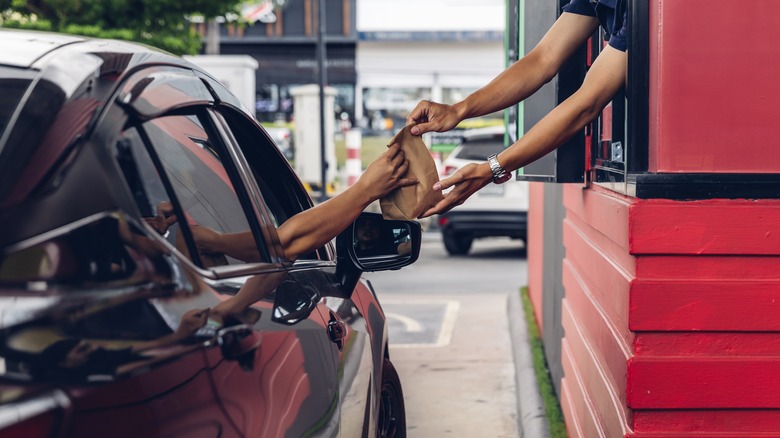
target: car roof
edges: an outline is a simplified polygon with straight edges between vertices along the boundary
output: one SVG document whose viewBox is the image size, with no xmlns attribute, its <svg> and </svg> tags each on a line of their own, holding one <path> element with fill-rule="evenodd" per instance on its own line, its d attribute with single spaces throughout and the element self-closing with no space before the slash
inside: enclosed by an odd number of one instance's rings
<svg viewBox="0 0 780 438">
<path fill-rule="evenodd" d="M 83 37 L 45 32 L 25 31 L 6 29 L 0 29 L 0 64 L 16 67 L 29 68 L 39 59 L 49 53 L 61 47 L 66 45 L 84 41 Z"/>
<path fill-rule="evenodd" d="M 86 138 L 111 98 L 128 78 L 138 71 L 150 67 L 165 68 L 178 67 L 190 72 L 193 79 L 198 81 L 196 71 L 202 73 L 194 64 L 165 52 L 141 44 L 122 41 L 96 39 L 42 32 L 0 29 L 0 70 L 9 85 L 17 87 L 5 103 L 6 127 L 0 126 L 0 205 L 10 206 L 22 200 L 6 197 L 19 182 L 21 165 L 39 155 L 44 156 L 49 164 L 56 165 L 71 147 L 71 140 Z M 32 129 L 33 126 L 46 129 Z"/>
<path fill-rule="evenodd" d="M 119 78 L 130 72 L 139 64 L 164 64 L 181 66 L 187 68 L 197 68 L 194 64 L 184 59 L 153 47 L 134 42 L 94 38 L 48 32 L 0 28 L 0 65 L 41 71 L 41 76 L 46 76 L 46 70 L 62 66 L 64 58 L 72 66 L 78 67 L 67 69 L 67 74 L 54 74 L 47 78 L 57 84 L 70 86 L 84 81 L 96 74 L 103 75 L 109 73 Z M 100 61 L 95 61 L 96 56 Z"/>
<path fill-rule="evenodd" d="M 83 90 L 86 83 L 88 98 L 103 106 L 114 92 L 115 87 L 140 66 L 169 65 L 198 70 L 196 66 L 190 62 L 157 49 L 137 43 L 113 40 L 107 40 L 45 32 L 8 29 L 0 29 L 0 68 L 6 68 L 6 78 L 24 77 L 31 90 L 46 87 L 59 93 L 64 98 L 42 106 L 38 110 L 54 114 L 70 101 L 79 98 L 78 90 Z M 12 126 L 8 126 L 5 132 L 0 132 L 0 157 L 8 143 Z M 26 106 L 32 91 L 28 90 L 15 105 L 18 111 Z M 107 86 L 90 86 L 102 78 L 106 78 Z"/>
</svg>

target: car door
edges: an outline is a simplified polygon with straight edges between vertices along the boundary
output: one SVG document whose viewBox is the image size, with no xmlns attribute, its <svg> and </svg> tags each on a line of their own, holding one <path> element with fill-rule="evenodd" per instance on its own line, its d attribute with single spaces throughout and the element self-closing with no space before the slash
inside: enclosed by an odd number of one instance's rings
<svg viewBox="0 0 780 438">
<path fill-rule="evenodd" d="M 30 245 L 24 244 L 6 256 L 5 261 L 31 263 L 33 259 L 52 260 L 53 264 L 40 263 L 39 271 L 18 271 L 16 281 L 26 277 L 59 292 L 48 296 L 35 297 L 21 291 L 15 299 L 5 296 L 3 308 L 6 320 L 17 318 L 20 324 L 6 324 L 0 332 L 0 355 L 3 365 L 0 375 L 5 379 L 57 386 L 73 401 L 67 425 L 68 436 L 149 436 L 159 433 L 169 436 L 239 436 L 215 401 L 206 373 L 207 367 L 195 332 L 184 333 L 185 320 L 195 315 L 179 310 L 201 306 L 203 294 L 193 283 L 171 277 L 170 260 L 165 254 L 144 246 L 148 237 L 119 213 L 106 213 L 50 232 Z"/>
<path fill-rule="evenodd" d="M 326 324 L 331 341 L 328 347 L 335 361 L 327 368 L 333 371 L 331 379 L 338 384 L 338 393 L 340 436 L 363 436 L 368 432 L 372 409 L 371 403 L 373 356 L 370 339 L 364 318 L 351 298 L 351 291 L 344 290 L 336 275 L 336 266 L 333 248 L 330 244 L 296 260 L 288 271 L 298 284 L 320 297 L 317 310 Z M 277 228 L 292 216 L 312 206 L 311 201 L 285 159 L 280 155 L 264 133 L 240 113 L 224 107 L 218 113 L 232 139 L 246 158 L 249 173 L 256 182 L 272 225 Z"/>
<path fill-rule="evenodd" d="M 332 437 L 338 435 L 339 408 L 337 386 L 333 378 L 336 372 L 329 346 L 326 323 L 317 310 L 318 296 L 309 288 L 303 287 L 288 271 L 271 271 L 245 278 L 226 279 L 217 282 L 217 290 L 234 299 L 241 311 L 232 312 L 237 320 L 235 324 L 248 324 L 261 335 L 259 347 L 251 359 L 240 362 L 228 362 L 217 352 L 211 352 L 208 357 L 216 393 L 230 416 L 245 436 L 317 436 Z"/>
<path fill-rule="evenodd" d="M 17 275 L 28 276 L 13 281 L 37 285 L 37 290 L 21 293 L 16 306 L 3 306 L 8 315 L 16 315 L 18 324 L 5 324 L 0 334 L 3 378 L 23 378 L 37 386 L 50 385 L 61 388 L 72 402 L 67 413 L 66 436 L 133 436 L 218 437 L 241 436 L 219 404 L 213 391 L 204 351 L 215 350 L 217 336 L 206 328 L 206 310 L 220 302 L 192 267 L 188 266 L 173 245 L 168 245 L 152 226 L 155 206 L 171 201 L 161 172 L 150 155 L 146 129 L 136 113 L 112 103 L 98 123 L 92 136 L 75 150 L 57 181 L 56 188 L 45 196 L 35 211 L 56 217 L 72 217 L 85 210 L 91 213 L 18 244 L 11 254 L 3 254 L 3 260 L 13 259 L 41 270 L 19 270 Z M 142 84 L 152 90 L 157 82 L 165 84 L 156 96 L 175 95 L 178 103 L 185 102 L 187 85 L 201 82 L 188 70 L 169 68 L 137 73 L 126 85 L 132 90 L 132 97 L 143 99 Z M 29 301 L 40 293 L 47 298 Z M 102 193 L 99 204 L 92 194 Z M 122 99 L 123 106 L 133 99 Z"/>
<path fill-rule="evenodd" d="M 198 105 L 153 118 L 142 123 L 143 135 L 149 143 L 161 174 L 161 186 L 170 194 L 168 199 L 151 194 L 148 202 L 156 213 L 150 224 L 180 253 L 198 267 L 218 301 L 209 310 L 209 317 L 215 321 L 220 348 L 204 350 L 215 397 L 242 436 L 298 436 L 307 435 L 336 436 L 338 429 L 337 387 L 331 376 L 335 374 L 326 324 L 316 308 L 320 298 L 312 289 L 301 286 L 283 263 L 279 263 L 275 248 L 268 245 L 267 218 L 255 200 L 256 190 L 247 187 L 245 177 L 235 162 L 236 156 L 224 141 L 224 134 L 209 111 Z M 146 182 L 155 180 L 155 175 L 145 174 L 139 178 Z M 147 193 L 160 193 L 160 187 Z"/>
</svg>

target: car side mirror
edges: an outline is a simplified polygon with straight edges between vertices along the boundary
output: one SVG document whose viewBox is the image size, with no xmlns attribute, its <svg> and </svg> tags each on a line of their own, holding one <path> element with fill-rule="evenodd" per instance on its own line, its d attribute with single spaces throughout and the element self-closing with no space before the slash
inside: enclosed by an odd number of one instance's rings
<svg viewBox="0 0 780 438">
<path fill-rule="evenodd" d="M 337 240 L 337 249 L 340 254 L 347 253 L 349 259 L 358 270 L 368 272 L 400 269 L 415 262 L 419 256 L 422 232 L 420 224 L 414 221 L 396 220 L 385 220 L 381 214 L 364 212 L 343 232 L 339 236 Z"/>
</svg>

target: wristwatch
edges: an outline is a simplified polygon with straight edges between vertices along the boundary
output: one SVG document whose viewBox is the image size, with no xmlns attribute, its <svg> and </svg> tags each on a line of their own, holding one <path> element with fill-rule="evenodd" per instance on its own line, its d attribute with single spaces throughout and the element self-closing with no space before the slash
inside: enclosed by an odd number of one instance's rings
<svg viewBox="0 0 780 438">
<path fill-rule="evenodd" d="M 491 170 L 492 174 L 493 182 L 496 184 L 501 184 L 506 182 L 511 178 L 511 174 L 504 168 L 500 165 L 497 159 L 497 154 L 492 154 L 494 155 L 489 156 L 487 160 Z"/>
</svg>

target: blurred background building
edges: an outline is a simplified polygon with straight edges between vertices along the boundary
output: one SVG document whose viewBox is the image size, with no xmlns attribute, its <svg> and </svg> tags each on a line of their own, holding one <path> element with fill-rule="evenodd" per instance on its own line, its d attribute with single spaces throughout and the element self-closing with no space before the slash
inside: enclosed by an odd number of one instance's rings
<svg viewBox="0 0 780 438">
<path fill-rule="evenodd" d="M 398 0 L 390 2 L 381 0 L 358 0 L 357 19 L 358 41 L 356 57 L 357 82 L 355 99 L 356 119 L 361 127 L 376 130 L 396 130 L 405 123 L 405 118 L 420 99 L 427 99 L 447 103 L 455 103 L 491 80 L 505 68 L 504 34 L 506 5 L 504 0 L 467 1 L 463 0 Z"/>
<path fill-rule="evenodd" d="M 290 121 L 293 114 L 293 99 L 290 90 L 296 86 L 317 83 L 317 48 L 319 24 L 319 0 L 286 0 L 280 7 L 263 9 L 264 2 L 256 3 L 257 13 L 246 20 L 258 20 L 251 23 L 227 22 L 220 26 L 219 52 L 224 55 L 249 55 L 257 60 L 255 109 L 258 120 L 262 122 Z M 337 91 L 335 111 L 339 114 L 345 111 L 351 119 L 355 113 L 355 85 L 357 81 L 355 65 L 355 57 L 357 42 L 356 18 L 357 0 L 326 0 L 326 67 L 328 83 Z"/>
<path fill-rule="evenodd" d="M 458 101 L 497 75 L 504 67 L 505 0 L 484 0 L 480 2 L 460 0 L 416 0 L 326 0 L 326 67 L 328 84 L 337 91 L 334 116 L 345 125 L 361 127 L 368 131 L 393 131 L 403 124 L 406 116 L 420 99 L 429 99 L 451 103 Z M 261 122 L 290 122 L 293 114 L 291 88 L 317 82 L 318 0 L 286 0 L 275 8 L 263 7 L 263 2 L 258 2 L 254 10 L 248 10 L 244 20 L 226 21 L 219 26 L 219 53 L 225 55 L 248 55 L 257 60 L 255 112 Z M 207 26 L 202 23 L 199 27 L 205 38 Z"/>
</svg>

